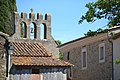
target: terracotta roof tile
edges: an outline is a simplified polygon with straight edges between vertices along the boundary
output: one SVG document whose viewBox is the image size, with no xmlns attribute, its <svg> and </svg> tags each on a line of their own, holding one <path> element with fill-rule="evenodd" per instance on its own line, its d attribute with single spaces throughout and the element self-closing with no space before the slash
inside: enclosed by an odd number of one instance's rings
<svg viewBox="0 0 120 80">
<path fill-rule="evenodd" d="M 18 41 L 14 42 L 11 42 L 14 48 L 14 52 L 13 56 L 34 56 L 45 57 L 49 57 L 53 55 L 47 51 L 43 46 L 41 43 L 35 42 L 37 43 L 23 42 Z"/>
<path fill-rule="evenodd" d="M 11 42 L 14 48 L 14 53 L 12 59 L 13 57 L 12 62 L 13 64 L 19 66 L 73 66 L 73 65 L 67 62 L 57 59 L 53 58 L 51 53 L 48 52 L 43 46 L 40 42 L 33 43 L 31 42 L 27 42 L 17 41 L 15 42 Z"/>
<path fill-rule="evenodd" d="M 73 65 L 67 62 L 57 59 L 50 57 L 13 57 L 12 62 L 14 65 L 21 66 L 73 66 Z"/>
</svg>

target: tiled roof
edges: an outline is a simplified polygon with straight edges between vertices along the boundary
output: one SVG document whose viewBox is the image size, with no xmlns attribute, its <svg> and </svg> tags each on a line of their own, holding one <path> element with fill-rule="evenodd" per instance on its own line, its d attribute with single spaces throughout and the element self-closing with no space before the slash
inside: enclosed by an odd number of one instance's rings
<svg viewBox="0 0 120 80">
<path fill-rule="evenodd" d="M 13 61 L 12 61 L 14 65 L 21 66 L 73 66 L 73 65 L 67 62 L 57 59 L 50 57 L 13 57 Z"/>
<path fill-rule="evenodd" d="M 58 59 L 53 58 L 51 53 L 48 52 L 43 46 L 40 42 L 33 43 L 31 42 L 15 41 L 13 42 L 11 42 L 14 48 L 14 53 L 12 58 L 12 62 L 14 65 L 21 66 L 71 66 L 73 65 L 69 63 Z"/>
<path fill-rule="evenodd" d="M 28 42 L 17 41 L 15 42 L 11 42 L 14 48 L 14 52 L 13 56 L 34 56 L 45 57 L 49 57 L 53 55 L 47 51 L 43 46 L 41 43 L 37 42 L 36 43 Z"/>
</svg>

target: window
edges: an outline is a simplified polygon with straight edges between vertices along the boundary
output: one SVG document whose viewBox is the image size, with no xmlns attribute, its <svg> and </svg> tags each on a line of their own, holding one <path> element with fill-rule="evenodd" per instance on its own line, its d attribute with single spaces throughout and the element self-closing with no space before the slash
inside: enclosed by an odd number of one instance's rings
<svg viewBox="0 0 120 80">
<path fill-rule="evenodd" d="M 32 74 L 39 74 L 39 69 L 32 69 Z"/>
<path fill-rule="evenodd" d="M 31 23 L 30 26 L 30 39 L 34 39 L 37 38 L 37 28 L 35 24 L 36 23 Z"/>
<path fill-rule="evenodd" d="M 70 60 L 70 52 L 68 52 L 67 59 L 68 60 Z"/>
<path fill-rule="evenodd" d="M 43 39 L 47 39 L 47 28 L 46 24 L 40 24 L 40 38 Z"/>
<path fill-rule="evenodd" d="M 99 44 L 99 62 L 102 63 L 100 62 L 105 62 L 105 45 L 106 44 L 103 43 Z"/>
<path fill-rule="evenodd" d="M 27 38 L 27 27 L 25 22 L 21 22 L 20 24 L 21 30 L 21 38 Z"/>
<path fill-rule="evenodd" d="M 82 69 L 86 69 L 87 67 L 87 52 L 86 48 L 83 48 L 82 50 L 81 57 L 82 61 L 81 59 L 82 63 Z"/>
</svg>

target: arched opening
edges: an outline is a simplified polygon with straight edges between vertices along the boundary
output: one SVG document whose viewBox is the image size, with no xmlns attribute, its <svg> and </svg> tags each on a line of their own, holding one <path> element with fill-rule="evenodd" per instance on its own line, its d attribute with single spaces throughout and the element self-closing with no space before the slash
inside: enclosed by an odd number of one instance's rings
<svg viewBox="0 0 120 80">
<path fill-rule="evenodd" d="M 27 27 L 25 22 L 21 22 L 20 24 L 21 30 L 21 38 L 27 38 Z"/>
<path fill-rule="evenodd" d="M 47 39 L 46 34 L 46 25 L 44 24 L 40 24 L 40 38 L 43 39 Z"/>
<path fill-rule="evenodd" d="M 36 32 L 37 32 L 36 29 L 36 25 L 33 23 L 31 23 L 30 26 L 30 39 L 35 39 L 37 35 Z"/>
</svg>

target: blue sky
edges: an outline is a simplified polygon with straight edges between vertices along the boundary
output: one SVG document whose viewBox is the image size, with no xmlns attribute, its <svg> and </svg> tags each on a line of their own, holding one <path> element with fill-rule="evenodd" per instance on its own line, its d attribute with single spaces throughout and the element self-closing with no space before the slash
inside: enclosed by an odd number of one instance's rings
<svg viewBox="0 0 120 80">
<path fill-rule="evenodd" d="M 92 23 L 83 22 L 82 24 L 78 24 L 78 22 L 80 18 L 80 16 L 84 14 L 87 10 L 87 8 L 85 8 L 85 4 L 89 2 L 93 2 L 97 0 L 16 0 L 17 2 L 17 9 L 19 13 L 24 12 L 29 13 L 31 8 L 33 8 L 35 13 L 39 13 L 39 12 L 43 14 L 44 16 L 46 12 L 47 13 L 50 13 L 52 17 L 52 21 L 51 25 L 52 29 L 52 36 L 53 36 L 55 40 L 59 40 L 63 43 L 70 41 L 74 39 L 80 38 L 80 37 L 84 36 L 84 32 L 85 33 L 89 30 L 96 30 L 100 27 L 106 26 L 104 25 L 108 22 L 105 20 L 99 20 L 91 24 Z"/>
</svg>

